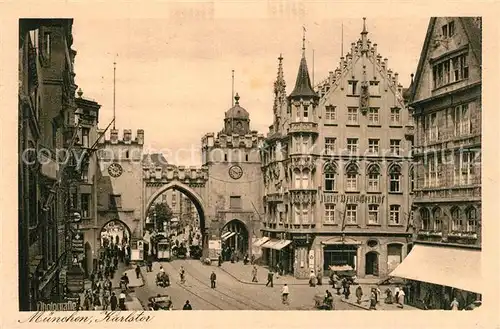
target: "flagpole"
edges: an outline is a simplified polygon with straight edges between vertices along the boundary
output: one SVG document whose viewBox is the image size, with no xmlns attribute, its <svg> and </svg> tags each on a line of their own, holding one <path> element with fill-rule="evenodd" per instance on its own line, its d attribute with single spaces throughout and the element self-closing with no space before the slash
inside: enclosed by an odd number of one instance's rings
<svg viewBox="0 0 500 329">
<path fill-rule="evenodd" d="M 341 57 L 345 56 L 344 55 L 343 46 L 344 45 L 343 38 L 343 23 L 342 21 L 341 28 Z"/>
<path fill-rule="evenodd" d="M 231 103 L 233 107 L 234 105 L 234 70 L 232 70 L 232 92 Z"/>
<path fill-rule="evenodd" d="M 112 119 L 113 125 L 113 130 L 115 130 L 115 120 L 116 114 L 115 110 L 116 92 L 116 59 L 113 64 L 114 66 L 113 84 L 113 121 Z"/>
</svg>

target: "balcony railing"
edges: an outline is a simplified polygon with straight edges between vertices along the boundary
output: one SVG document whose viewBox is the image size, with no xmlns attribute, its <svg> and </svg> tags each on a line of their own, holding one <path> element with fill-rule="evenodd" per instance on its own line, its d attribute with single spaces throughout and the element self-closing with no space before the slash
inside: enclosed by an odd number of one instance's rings
<svg viewBox="0 0 500 329">
<path fill-rule="evenodd" d="M 291 122 L 289 126 L 289 133 L 302 133 L 300 132 L 307 133 L 313 133 L 318 134 L 318 124 L 314 122 Z"/>
<path fill-rule="evenodd" d="M 462 187 L 437 189 L 427 190 L 415 190 L 414 193 L 415 199 L 450 199 L 451 200 L 469 198 L 481 198 L 481 186 L 474 186 L 472 187 Z M 421 201 L 417 200 L 415 201 Z"/>
</svg>

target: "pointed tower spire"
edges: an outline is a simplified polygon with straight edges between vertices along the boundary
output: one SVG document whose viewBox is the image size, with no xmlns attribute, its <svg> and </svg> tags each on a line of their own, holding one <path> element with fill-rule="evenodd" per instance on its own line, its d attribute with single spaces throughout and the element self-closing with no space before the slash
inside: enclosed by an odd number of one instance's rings
<svg viewBox="0 0 500 329">
<path fill-rule="evenodd" d="M 307 65 L 305 54 L 305 27 L 303 27 L 303 38 L 302 57 L 300 63 L 296 81 L 294 89 L 290 95 L 290 97 L 297 97 L 301 96 L 312 97 L 319 97 L 314 91 L 312 87 Z"/>
<path fill-rule="evenodd" d="M 361 52 L 364 53 L 368 52 L 368 42 L 367 35 L 368 33 L 366 29 L 366 17 L 363 17 L 363 29 L 361 33 L 361 41 L 362 43 Z"/>
<path fill-rule="evenodd" d="M 282 64 L 283 58 L 281 53 L 278 59 L 279 63 L 278 64 L 278 68 L 277 77 L 274 83 L 274 94 L 275 94 L 273 107 L 273 111 L 277 116 L 281 116 L 280 109 L 286 99 L 286 84 L 284 79 L 283 66 L 283 62 Z"/>
</svg>

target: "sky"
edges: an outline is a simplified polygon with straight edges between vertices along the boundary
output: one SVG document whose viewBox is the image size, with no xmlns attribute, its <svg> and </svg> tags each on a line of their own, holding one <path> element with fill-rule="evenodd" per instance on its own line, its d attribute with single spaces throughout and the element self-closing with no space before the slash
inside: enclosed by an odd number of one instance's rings
<svg viewBox="0 0 500 329">
<path fill-rule="evenodd" d="M 99 128 L 105 128 L 113 117 L 113 63 L 116 59 L 116 129 L 132 129 L 134 136 L 137 129 L 145 129 L 145 151 L 164 153 L 171 164 L 191 166 L 201 166 L 201 138 L 207 133 L 221 131 L 225 112 L 231 107 L 231 70 L 235 71 L 234 90 L 240 95 L 240 105 L 250 113 L 251 129 L 266 134 L 272 122 L 273 83 L 276 78 L 279 54 L 283 54 L 284 71 L 288 94 L 293 89 L 301 55 L 303 26 L 306 30 L 306 54 L 309 68 L 315 82 L 323 80 L 338 67 L 342 50 L 342 33 L 344 56 L 350 49 L 350 44 L 359 39 L 363 23 L 362 17 L 309 20 L 250 18 L 233 18 L 201 19 L 196 22 L 161 18 L 75 18 L 73 28 L 76 82 L 83 92 L 83 96 L 95 100 L 102 105 L 99 117 Z M 380 16 L 366 19 L 368 38 L 378 45 L 378 52 L 389 61 L 388 67 L 399 74 L 399 79 L 404 88 L 409 86 L 411 74 L 416 70 L 429 19 L 425 17 L 389 19 Z M 314 51 L 314 75 L 312 72 Z"/>
</svg>

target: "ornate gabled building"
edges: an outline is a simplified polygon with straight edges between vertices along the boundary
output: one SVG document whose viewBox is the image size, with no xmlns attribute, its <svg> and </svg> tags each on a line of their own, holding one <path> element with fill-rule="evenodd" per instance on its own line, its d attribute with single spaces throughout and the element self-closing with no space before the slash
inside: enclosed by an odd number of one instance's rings
<svg viewBox="0 0 500 329">
<path fill-rule="evenodd" d="M 406 257 L 411 235 L 410 228 L 412 173 L 410 156 L 413 134 L 412 120 L 402 95 L 403 89 L 398 80 L 398 75 L 388 68 L 388 61 L 377 52 L 377 45 L 368 40 L 365 25 L 360 38 L 351 45 L 351 52 L 341 59 L 339 67 L 315 89 L 311 86 L 304 48 L 294 89 L 286 98 L 281 55 L 279 59 L 278 76 L 275 83 L 274 121 L 266 140 L 266 148 L 262 155 L 262 167 L 264 178 L 265 217 L 263 223 L 263 235 L 269 239 L 260 245 L 264 250 L 264 260 L 272 266 L 279 265 L 286 272 L 292 272 L 297 277 L 307 277 L 311 271 L 327 271 L 331 265 L 351 265 L 359 276 L 384 277 Z"/>
<path fill-rule="evenodd" d="M 414 204 L 415 208 L 415 243 L 411 253 L 393 275 L 412 280 L 410 304 L 433 309 L 448 309 L 454 296 L 458 299 L 460 309 L 477 300 L 482 292 L 481 280 L 477 279 L 481 266 L 481 95 L 482 77 L 481 73 L 482 45 L 481 18 L 467 17 L 435 17 L 430 19 L 414 81 L 410 105 L 413 109 L 416 128 L 414 154 L 416 180 Z M 427 266 L 420 266 L 424 260 Z"/>
</svg>

